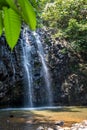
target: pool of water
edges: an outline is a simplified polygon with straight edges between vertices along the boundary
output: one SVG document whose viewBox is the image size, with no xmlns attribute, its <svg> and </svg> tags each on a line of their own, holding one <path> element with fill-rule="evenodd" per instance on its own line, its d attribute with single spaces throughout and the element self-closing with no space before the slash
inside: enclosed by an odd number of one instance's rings
<svg viewBox="0 0 87 130">
<path fill-rule="evenodd" d="M 45 107 L 39 107 L 27 108 L 8 108 L 0 109 L 0 111 L 14 111 L 18 110 L 21 111 L 34 110 L 41 110 L 52 109 L 56 109 L 60 108 L 58 109 L 65 107 L 63 106 L 49 106 L 51 107 L 47 106 L 43 106 Z"/>
<path fill-rule="evenodd" d="M 60 109 L 64 107 L 58 106 L 50 107 L 44 106 L 46 107 L 42 107 L 26 108 L 10 108 L 0 109 L 0 130 L 36 130 L 39 126 L 43 126 L 44 128 L 47 127 L 52 126 L 52 123 L 49 122 L 49 118 L 48 120 L 47 117 L 42 118 L 44 117 L 42 116 L 41 118 L 41 115 L 36 115 L 34 112 L 35 109 L 37 111 L 41 110 Z M 45 122 L 43 122 L 41 121 L 40 123 L 40 119 L 38 122 L 38 118 L 43 119 L 45 119 Z"/>
</svg>

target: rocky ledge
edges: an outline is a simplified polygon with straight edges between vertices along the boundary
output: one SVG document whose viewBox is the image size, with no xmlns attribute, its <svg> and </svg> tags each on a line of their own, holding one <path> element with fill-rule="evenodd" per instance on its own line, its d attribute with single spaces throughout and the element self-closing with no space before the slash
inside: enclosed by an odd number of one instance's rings
<svg viewBox="0 0 87 130">
<path fill-rule="evenodd" d="M 80 123 L 71 124 L 73 125 L 70 127 L 65 127 L 64 126 L 63 127 L 64 123 L 63 121 L 59 121 L 54 124 L 54 128 L 48 127 L 49 128 L 41 126 L 40 126 L 35 130 L 87 130 L 87 120 L 84 120 Z M 62 124 L 62 125 L 61 126 L 61 124 Z"/>
</svg>

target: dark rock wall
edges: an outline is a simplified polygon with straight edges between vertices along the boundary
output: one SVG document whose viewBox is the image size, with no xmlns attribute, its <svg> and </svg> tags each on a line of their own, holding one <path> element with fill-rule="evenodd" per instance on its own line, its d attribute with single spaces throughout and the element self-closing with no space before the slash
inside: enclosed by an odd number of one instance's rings
<svg viewBox="0 0 87 130">
<path fill-rule="evenodd" d="M 51 76 L 51 81 L 53 96 L 54 105 L 87 105 L 87 62 L 87 58 L 85 55 L 85 59 L 84 61 L 83 57 L 80 57 L 74 54 L 64 46 L 63 42 L 58 39 L 55 40 L 57 41 L 53 41 L 49 32 L 47 31 L 40 30 L 38 31 L 44 46 L 46 59 L 47 65 L 49 67 L 49 71 Z M 24 74 L 25 72 L 22 59 L 22 47 L 21 45 L 23 41 L 20 39 L 17 44 L 13 51 L 14 52 L 11 52 L 8 46 L 4 37 L 0 37 L 0 106 L 3 107 L 23 107 L 24 105 L 25 91 L 24 84 L 25 78 Z M 41 62 L 36 51 L 37 49 L 34 45 L 34 41 L 33 37 L 31 41 L 32 51 L 32 56 L 33 62 L 32 60 L 33 70 L 33 78 L 34 84 L 33 101 L 35 105 L 35 106 L 44 105 L 46 98 L 44 86 L 43 74 L 41 68 Z"/>
<path fill-rule="evenodd" d="M 61 40 L 58 38 L 54 40 L 51 37 L 52 32 L 50 31 L 46 31 L 42 33 L 40 33 L 40 34 L 43 40 L 42 40 L 44 44 L 45 48 L 48 52 L 48 59 L 47 63 L 50 70 L 50 72 L 52 80 L 53 95 L 54 99 L 54 104 L 57 105 L 87 105 L 87 54 L 81 53 L 77 53 L 73 51 L 68 47 L 68 42 L 67 44 L 65 40 Z"/>
<path fill-rule="evenodd" d="M 17 46 L 15 48 L 13 52 L 12 53 L 8 46 L 4 37 L 2 37 L 4 36 L 0 37 L 0 105 L 7 106 L 14 106 L 14 104 L 18 104 L 16 105 L 19 106 L 24 103 L 22 102 L 23 94 L 23 85 L 22 81 L 23 77 L 23 71 L 21 61 L 21 42 L 19 41 Z"/>
</svg>

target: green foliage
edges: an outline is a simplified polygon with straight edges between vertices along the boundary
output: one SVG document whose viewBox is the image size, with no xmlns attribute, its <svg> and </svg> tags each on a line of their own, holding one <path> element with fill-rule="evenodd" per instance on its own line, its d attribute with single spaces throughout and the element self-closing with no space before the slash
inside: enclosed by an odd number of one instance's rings
<svg viewBox="0 0 87 130">
<path fill-rule="evenodd" d="M 35 0 L 34 0 L 32 4 L 30 0 L 6 0 L 2 1 L 4 0 L 0 0 L 0 37 L 3 32 L 4 31 L 6 38 L 7 42 L 11 49 L 13 49 L 17 42 L 20 34 L 21 28 L 21 23 L 24 21 L 28 26 L 29 24 L 29 26 L 31 30 L 35 30 L 36 28 L 36 20 L 35 5 L 37 2 L 35 4 Z"/>
<path fill-rule="evenodd" d="M 1 36 L 3 29 L 3 23 L 2 16 L 2 12 L 0 10 L 0 36 Z"/>
<path fill-rule="evenodd" d="M 0 10 L 5 6 L 9 7 L 8 6 L 8 5 L 6 1 L 4 0 L 0 0 Z"/>
<path fill-rule="evenodd" d="M 42 18 L 44 19 L 44 23 L 47 27 L 52 29 L 55 30 L 56 30 L 54 35 L 57 36 L 61 37 L 65 38 L 64 37 L 71 42 L 72 45 L 72 42 L 76 50 L 81 50 L 81 51 L 83 50 L 84 52 L 84 49 L 87 50 L 87 0 L 58 0 L 52 1 L 54 0 L 49 0 L 49 2 L 48 2 L 45 0 L 42 1 L 43 5 L 45 2 L 45 7 L 42 14 Z"/>
<path fill-rule="evenodd" d="M 10 7 L 11 8 L 16 11 L 17 11 L 17 6 L 16 8 L 15 1 L 13 0 L 6 0 L 7 3 Z"/>
<path fill-rule="evenodd" d="M 64 48 L 60 50 L 60 53 L 63 54 L 67 54 L 67 50 L 68 49 Z"/>
<path fill-rule="evenodd" d="M 15 11 L 10 8 L 8 9 L 9 8 L 4 8 L 4 22 L 5 34 L 8 45 L 11 47 L 12 50 L 16 44 L 19 37 L 20 32 L 21 28 L 21 21 L 19 16 Z"/>
<path fill-rule="evenodd" d="M 81 24 L 76 21 L 78 20 L 74 19 L 70 19 L 69 24 L 66 30 L 66 34 L 68 41 L 69 39 L 72 44 L 75 50 L 80 51 L 86 51 L 87 49 L 87 23 L 83 24 L 81 22 Z"/>
<path fill-rule="evenodd" d="M 26 22 L 30 27 L 32 30 L 35 30 L 36 26 L 36 16 L 33 8 L 31 4 L 28 0 L 18 0 L 18 2 L 20 6 L 20 11 L 22 16 Z"/>
</svg>

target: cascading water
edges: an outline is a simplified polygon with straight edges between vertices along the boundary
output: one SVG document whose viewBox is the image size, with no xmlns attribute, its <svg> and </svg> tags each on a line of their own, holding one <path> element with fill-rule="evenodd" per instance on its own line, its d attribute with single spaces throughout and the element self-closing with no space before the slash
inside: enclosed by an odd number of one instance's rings
<svg viewBox="0 0 87 130">
<path fill-rule="evenodd" d="M 13 61 L 14 57 L 13 59 L 13 53 L 11 51 L 10 60 L 11 58 L 11 63 L 13 71 L 13 82 L 15 82 L 15 71 L 14 60 Z"/>
<path fill-rule="evenodd" d="M 9 60 L 6 60 L 6 64 L 4 64 L 5 60 L 4 59 L 4 51 L 3 49 L 1 53 L 2 57 L 2 60 L 1 67 L 4 66 L 5 71 L 6 70 L 8 66 L 9 67 L 5 74 L 5 76 L 3 69 L 1 72 L 2 78 L 0 79 L 6 79 L 6 86 L 6 88 L 8 83 L 9 89 L 8 94 L 6 89 L 6 92 L 5 92 L 9 98 L 8 102 L 9 106 L 21 106 L 29 108 L 34 108 L 38 106 L 39 107 L 43 106 L 47 107 L 52 106 L 52 96 L 51 85 L 50 81 L 51 81 L 47 66 L 46 64 L 45 57 L 44 49 L 42 43 L 40 39 L 41 38 L 38 33 L 34 32 L 30 32 L 27 26 L 23 25 L 21 36 L 16 47 L 15 48 L 14 52 L 11 53 L 11 54 L 9 52 L 7 59 L 11 60 L 9 65 L 7 65 L 7 61 Z M 11 88 L 11 97 L 9 93 L 10 91 L 10 86 Z M 1 85 L 4 86 L 2 81 Z M 9 53 L 10 55 L 11 57 L 10 59 L 9 57 Z M 11 81 L 11 84 L 7 82 Z M 24 98 L 24 102 L 21 101 L 23 101 L 22 98 Z M 12 69 L 10 72 L 10 68 Z M 4 75 L 5 78 L 3 78 Z M 9 77 L 7 78 L 7 75 Z M 5 52 L 7 53 L 6 50 Z M 6 53 L 5 56 L 7 55 Z M 13 85 L 13 90 L 12 88 Z M 7 73 L 9 72 L 9 74 Z M 2 74 L 3 72 L 3 76 Z"/>
<path fill-rule="evenodd" d="M 25 71 L 25 75 L 24 73 L 25 79 L 24 77 L 25 81 L 24 79 L 25 89 L 25 94 L 24 105 L 25 103 L 24 107 L 32 107 L 37 106 L 38 102 L 34 103 L 34 101 L 38 101 L 34 99 L 38 98 L 37 96 L 41 95 L 41 91 L 39 91 L 39 95 L 35 96 L 33 95 L 37 92 L 34 92 L 38 90 L 35 90 L 35 84 L 32 82 L 34 82 L 33 75 L 34 77 L 33 69 L 36 69 L 34 68 L 33 68 L 32 61 L 34 61 L 34 58 L 32 58 L 32 45 L 29 43 L 33 42 L 31 37 L 30 36 L 28 27 L 26 27 L 28 26 L 24 27 L 22 35 L 23 41 L 22 46 L 23 64 Z M 36 50 L 36 51 L 38 54 L 38 55 L 40 58 L 42 69 L 44 80 L 45 82 L 44 87 L 46 98 L 45 96 L 45 101 L 44 103 L 48 106 L 52 106 L 52 96 L 51 85 L 50 81 L 51 81 L 48 69 L 46 63 L 45 59 L 45 55 L 42 44 L 40 38 L 39 34 L 35 32 L 33 32 L 34 41 L 33 46 Z M 42 99 L 40 99 L 40 102 L 42 102 Z M 31 35 L 32 37 L 32 32 Z"/>
<path fill-rule="evenodd" d="M 48 103 L 47 104 L 48 106 L 52 106 L 52 96 L 51 85 L 51 81 L 48 69 L 46 63 L 45 58 L 44 54 L 45 56 L 42 44 L 40 38 L 39 34 L 35 32 L 33 32 L 33 34 L 35 38 L 37 46 L 38 51 L 37 49 L 38 53 L 38 54 L 41 60 L 42 64 L 43 75 L 45 80 L 46 87 L 45 88 L 47 92 L 47 95 L 46 95 L 48 99 Z"/>
<path fill-rule="evenodd" d="M 29 35 L 27 31 L 28 29 L 26 26 L 23 31 L 22 37 L 23 35 L 23 39 L 24 47 L 22 44 L 23 56 L 23 62 L 26 74 L 23 75 L 26 75 L 25 79 L 26 77 L 25 81 L 26 79 L 25 83 L 26 81 L 25 86 L 26 84 L 25 88 L 26 86 L 26 91 L 27 95 L 26 95 L 25 99 L 24 103 L 25 101 L 24 105 L 25 103 L 25 107 L 33 107 L 33 85 L 32 72 L 31 57 L 31 46 L 29 42 L 29 38 L 28 40 L 29 36 L 27 35 Z"/>
</svg>

